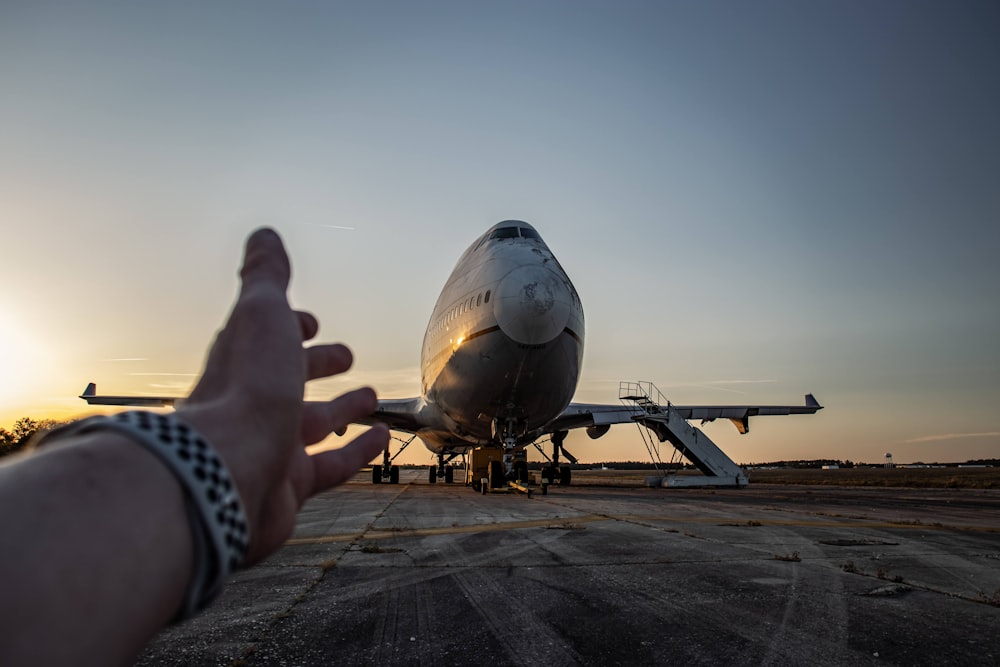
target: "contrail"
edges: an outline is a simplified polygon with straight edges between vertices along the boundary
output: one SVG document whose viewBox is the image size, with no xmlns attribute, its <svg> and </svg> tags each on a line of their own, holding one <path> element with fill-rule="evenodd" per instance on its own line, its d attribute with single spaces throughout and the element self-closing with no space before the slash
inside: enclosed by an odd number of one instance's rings
<svg viewBox="0 0 1000 667">
<path fill-rule="evenodd" d="M 354 231 L 357 229 L 353 227 L 334 225 L 314 223 L 300 223 L 306 225 L 339 230 Z"/>
<path fill-rule="evenodd" d="M 1000 431 L 993 431 L 989 432 L 952 433 L 931 435 L 914 438 L 900 441 L 907 444 L 931 442 L 960 438 L 968 438 L 993 437 L 1000 436 Z"/>
<path fill-rule="evenodd" d="M 735 379 L 731 380 L 715 380 L 707 382 L 707 384 L 752 384 L 775 383 L 777 380 L 769 379 Z"/>
</svg>

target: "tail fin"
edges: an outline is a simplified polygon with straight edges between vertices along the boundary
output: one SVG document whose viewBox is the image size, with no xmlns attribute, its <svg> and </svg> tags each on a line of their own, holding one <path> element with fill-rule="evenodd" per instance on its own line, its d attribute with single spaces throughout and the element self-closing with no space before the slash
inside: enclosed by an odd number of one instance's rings
<svg viewBox="0 0 1000 667">
<path fill-rule="evenodd" d="M 80 398 L 84 398 L 96 396 L 96 384 L 92 382 L 87 385 L 87 386 L 83 392 L 80 396 Z"/>
<path fill-rule="evenodd" d="M 822 407 L 812 393 L 810 393 L 805 395 L 805 404 L 807 407 L 820 409 Z"/>
</svg>

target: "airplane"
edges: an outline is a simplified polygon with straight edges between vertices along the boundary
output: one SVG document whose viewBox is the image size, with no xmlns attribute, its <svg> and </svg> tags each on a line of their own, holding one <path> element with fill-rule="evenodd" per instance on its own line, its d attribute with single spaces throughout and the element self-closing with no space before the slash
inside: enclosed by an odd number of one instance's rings
<svg viewBox="0 0 1000 667">
<path fill-rule="evenodd" d="M 581 368 L 584 348 L 584 313 L 579 294 L 559 262 L 533 226 L 520 220 L 505 220 L 490 227 L 462 254 L 438 298 L 426 330 L 421 351 L 421 391 L 419 397 L 379 400 L 377 411 L 362 423 L 384 422 L 390 429 L 410 435 L 393 456 L 387 448 L 381 464 L 372 465 L 372 483 L 398 483 L 399 468 L 391 463 L 416 437 L 437 457 L 437 464 L 429 467 L 429 482 L 454 480 L 453 459 L 471 454 L 472 463 L 466 462 L 466 484 L 484 492 L 528 480 L 526 448 L 534 444 L 548 461 L 541 474 L 544 481 L 571 484 L 571 467 L 560 464 L 560 455 L 575 463 L 575 459 L 562 445 L 569 431 L 583 427 L 592 439 L 601 438 L 614 424 L 640 423 L 693 459 L 678 425 L 668 425 L 667 414 L 686 420 L 730 419 L 741 433 L 748 432 L 750 416 L 812 414 L 823 408 L 810 393 L 804 405 L 756 406 L 705 406 L 661 405 L 646 391 L 639 395 L 622 395 L 623 405 L 572 403 Z M 90 404 L 116 405 L 171 406 L 183 399 L 179 397 L 100 396 L 91 382 L 80 397 Z M 549 458 L 537 443 L 547 436 L 553 447 Z"/>
</svg>

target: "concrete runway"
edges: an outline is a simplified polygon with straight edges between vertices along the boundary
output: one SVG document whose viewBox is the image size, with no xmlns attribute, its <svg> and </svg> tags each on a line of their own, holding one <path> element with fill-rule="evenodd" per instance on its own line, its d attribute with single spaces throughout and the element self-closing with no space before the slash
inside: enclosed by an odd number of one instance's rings
<svg viewBox="0 0 1000 667">
<path fill-rule="evenodd" d="M 302 512 L 295 538 L 264 564 L 237 574 L 216 605 L 198 618 L 164 632 L 139 658 L 139 665 L 464 665 L 472 663 L 491 665 L 815 664 L 1000 665 L 1000 491 L 754 486 L 740 490 L 554 487 L 547 496 L 480 495 L 463 486 L 427 485 L 424 471 L 404 472 L 399 486 L 365 484 L 364 477 L 310 501 Z"/>
</svg>

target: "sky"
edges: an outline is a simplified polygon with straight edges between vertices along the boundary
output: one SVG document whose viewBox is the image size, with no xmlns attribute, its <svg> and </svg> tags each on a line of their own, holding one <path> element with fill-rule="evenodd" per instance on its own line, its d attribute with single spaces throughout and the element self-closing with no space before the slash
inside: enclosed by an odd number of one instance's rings
<svg viewBox="0 0 1000 667">
<path fill-rule="evenodd" d="M 386 399 L 418 394 L 420 345 L 431 309 L 459 254 L 493 223 L 513 217 L 534 224 L 574 281 L 587 313 L 586 345 L 577 401 L 617 403 L 619 381 L 652 381 L 675 404 L 797 404 L 811 391 L 826 408 L 816 416 L 757 418 L 743 437 L 728 422 L 705 425 L 706 432 L 738 462 L 825 458 L 875 462 L 951 461 L 1000 456 L 1000 8 L 993 2 L 814 1 L 550 2 L 340 2 L 2 3 L 0 16 L 0 427 L 23 417 L 67 419 L 93 413 L 77 396 L 90 380 L 105 394 L 186 395 L 197 378 L 208 344 L 233 302 L 242 241 L 255 226 L 278 228 L 293 258 L 292 304 L 318 315 L 321 340 L 348 342 L 357 360 L 350 374 L 312 384 L 308 397 L 320 399 L 369 383 Z M 566 447 L 583 461 L 649 459 L 637 429 L 620 425 L 599 441 L 574 432 Z M 415 444 L 399 460 L 429 464 L 431 455 Z"/>
</svg>

